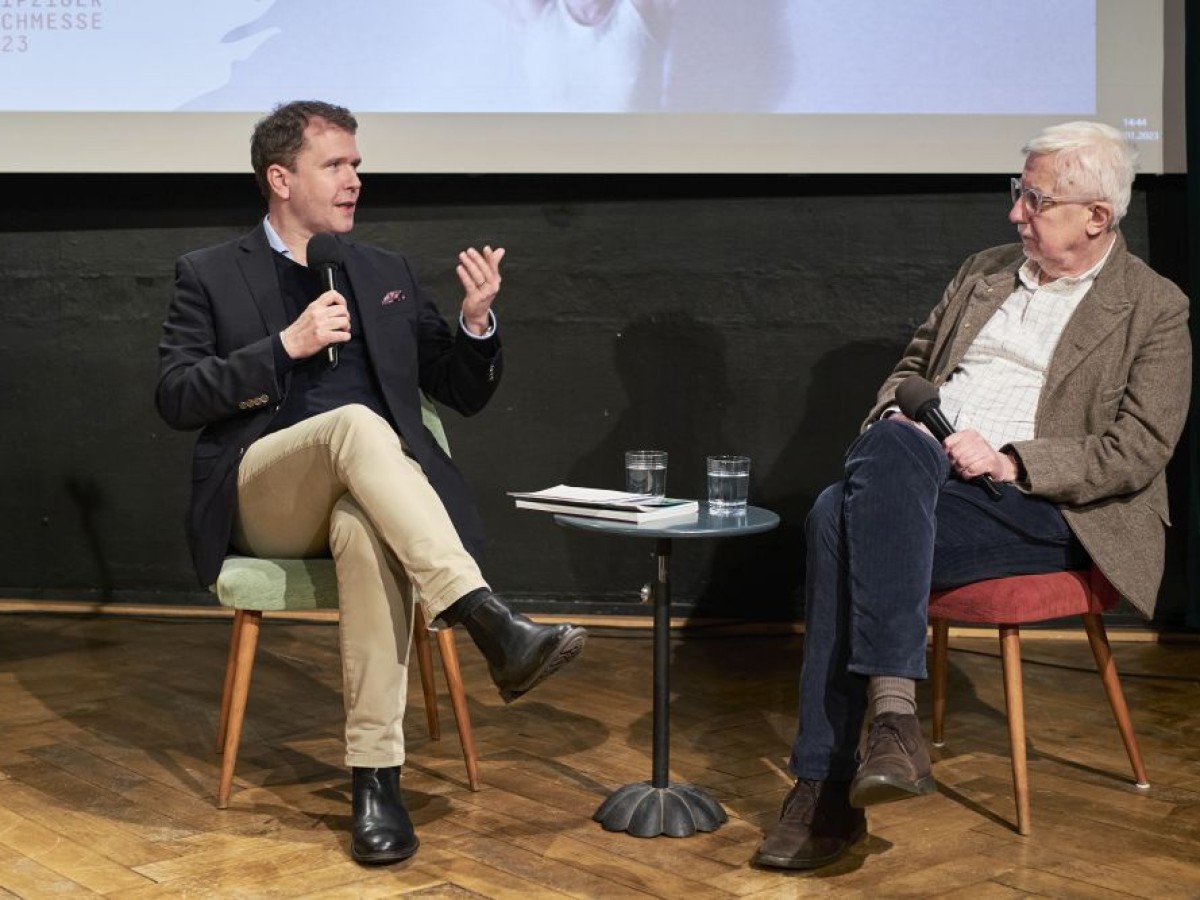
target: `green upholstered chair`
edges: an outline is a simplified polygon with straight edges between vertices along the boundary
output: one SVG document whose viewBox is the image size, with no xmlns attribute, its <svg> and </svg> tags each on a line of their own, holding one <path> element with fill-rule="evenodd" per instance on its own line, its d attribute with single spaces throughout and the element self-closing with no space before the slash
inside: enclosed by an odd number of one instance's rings
<svg viewBox="0 0 1200 900">
<path fill-rule="evenodd" d="M 234 609 L 232 634 L 224 681 L 216 742 L 217 753 L 224 754 L 217 794 L 217 807 L 228 807 L 263 613 L 339 609 L 335 568 L 331 559 L 271 559 L 231 556 L 226 559 L 213 589 L 222 605 Z M 476 751 L 453 632 L 442 628 L 435 633 L 462 746 L 470 788 L 477 791 L 480 785 Z M 432 653 L 428 629 L 419 605 L 414 603 L 413 635 L 431 739 L 441 739 L 433 677 Z M 448 453 L 448 444 L 442 424 L 432 403 L 422 396 L 423 416 L 427 426 Z"/>
</svg>

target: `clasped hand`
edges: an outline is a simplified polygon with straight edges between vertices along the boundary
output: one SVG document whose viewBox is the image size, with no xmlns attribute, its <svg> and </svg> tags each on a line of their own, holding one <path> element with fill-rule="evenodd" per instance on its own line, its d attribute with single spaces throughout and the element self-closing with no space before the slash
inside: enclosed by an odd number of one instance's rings
<svg viewBox="0 0 1200 900">
<path fill-rule="evenodd" d="M 953 433 L 942 443 L 954 471 L 961 478 L 968 481 L 986 474 L 995 482 L 1012 482 L 1017 480 L 1017 466 L 1011 457 L 997 450 L 975 429 L 969 428 Z M 929 433 L 926 427 L 896 412 L 894 416 Z"/>
<path fill-rule="evenodd" d="M 960 477 L 968 481 L 987 474 L 994 482 L 1011 482 L 1017 479 L 1016 465 L 1010 457 L 994 448 L 974 429 L 968 428 L 950 435 L 943 443 L 952 466 Z"/>
<path fill-rule="evenodd" d="M 302 359 L 312 356 L 331 344 L 349 341 L 351 322 L 345 298 L 338 291 L 326 291 L 304 309 L 299 317 L 280 334 L 285 352 L 293 359 Z"/>
</svg>

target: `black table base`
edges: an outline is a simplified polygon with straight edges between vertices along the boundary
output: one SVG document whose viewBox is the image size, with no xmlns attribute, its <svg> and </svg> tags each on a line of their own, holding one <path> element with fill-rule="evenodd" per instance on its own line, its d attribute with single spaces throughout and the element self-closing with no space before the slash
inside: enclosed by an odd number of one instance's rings
<svg viewBox="0 0 1200 900">
<path fill-rule="evenodd" d="M 671 590 L 669 567 L 672 547 L 670 538 L 661 537 L 656 541 L 657 577 L 652 592 L 654 604 L 653 697 L 653 768 L 651 781 L 626 785 L 614 791 L 592 817 L 608 831 L 623 831 L 638 837 L 672 836 L 685 837 L 700 831 L 712 831 L 729 818 L 718 801 L 706 791 L 693 785 L 669 782 L 669 718 L 670 610 Z"/>
<path fill-rule="evenodd" d="M 779 516 L 767 510 L 751 506 L 743 516 L 716 516 L 703 509 L 693 521 L 641 526 L 605 519 L 556 515 L 555 520 L 564 526 L 591 531 L 656 539 L 657 577 L 653 586 L 653 699 L 652 780 L 628 784 L 613 791 L 592 816 L 606 831 L 622 831 L 638 837 L 672 836 L 685 837 L 700 832 L 712 832 L 729 818 L 714 796 L 693 784 L 669 782 L 670 617 L 671 589 L 669 569 L 673 538 L 714 538 L 757 533 L 777 527 Z"/>
<path fill-rule="evenodd" d="M 626 785 L 613 792 L 601 805 L 592 818 L 608 831 L 622 831 L 638 837 L 652 837 L 663 835 L 674 837 L 685 837 L 698 832 L 712 832 L 729 819 L 721 805 L 706 791 L 694 785 L 681 783 L 671 783 L 666 787 L 656 788 L 649 781 Z"/>
</svg>

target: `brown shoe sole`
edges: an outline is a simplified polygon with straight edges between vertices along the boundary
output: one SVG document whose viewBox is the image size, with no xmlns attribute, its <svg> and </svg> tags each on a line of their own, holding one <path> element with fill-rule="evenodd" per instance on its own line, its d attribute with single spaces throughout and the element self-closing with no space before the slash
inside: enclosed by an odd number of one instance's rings
<svg viewBox="0 0 1200 900">
<path fill-rule="evenodd" d="M 937 785 L 933 775 L 928 775 L 914 782 L 884 775 L 869 775 L 861 778 L 854 778 L 850 788 L 849 801 L 852 806 L 859 808 L 908 799 L 917 796 L 933 794 L 937 791 Z"/>
<path fill-rule="evenodd" d="M 799 857 L 764 854 L 760 851 L 756 853 L 751 862 L 758 866 L 796 870 L 808 870 L 820 868 L 832 864 L 845 855 L 851 847 L 866 835 L 867 830 L 865 822 L 851 834 L 843 845 L 831 853 L 820 857 Z"/>
</svg>

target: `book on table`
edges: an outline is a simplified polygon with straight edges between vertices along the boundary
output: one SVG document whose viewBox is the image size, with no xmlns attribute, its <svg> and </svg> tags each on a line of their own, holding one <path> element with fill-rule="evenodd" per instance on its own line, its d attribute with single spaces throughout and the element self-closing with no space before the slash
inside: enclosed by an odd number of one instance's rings
<svg viewBox="0 0 1200 900">
<path fill-rule="evenodd" d="M 600 518 L 637 524 L 694 518 L 699 510 L 697 500 L 661 497 L 611 490 L 560 485 L 534 492 L 507 492 L 514 498 L 517 508 L 588 517 Z"/>
</svg>

